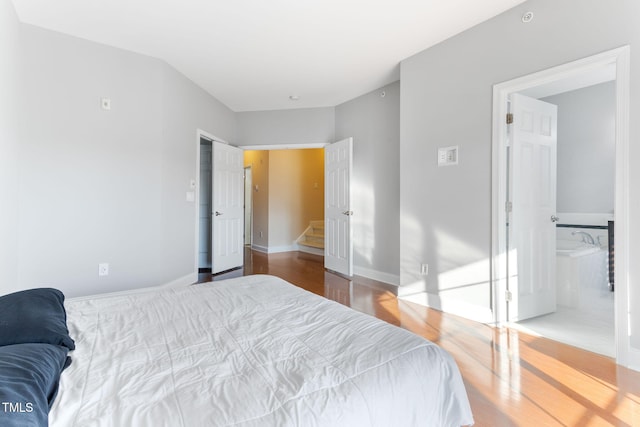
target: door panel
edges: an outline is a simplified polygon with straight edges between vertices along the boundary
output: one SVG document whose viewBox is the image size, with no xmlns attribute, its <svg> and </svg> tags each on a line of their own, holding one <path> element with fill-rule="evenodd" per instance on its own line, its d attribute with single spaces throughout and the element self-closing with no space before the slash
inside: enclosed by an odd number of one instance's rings
<svg viewBox="0 0 640 427">
<path fill-rule="evenodd" d="M 513 300 L 509 303 L 509 321 L 517 321 L 553 312 L 556 308 L 555 264 L 556 244 L 555 222 L 551 219 L 556 213 L 557 115 L 557 106 L 518 94 L 513 94 L 512 99 L 513 122 L 510 155 L 510 161 L 512 178 L 511 192 L 512 210 L 509 226 L 509 264 L 510 268 L 509 287 Z"/>
<path fill-rule="evenodd" d="M 243 258 L 244 203 L 243 153 L 241 149 L 213 141 L 213 165 L 212 172 L 213 180 L 212 237 L 213 246 L 212 265 L 212 272 L 217 273 L 244 265 Z"/>
<path fill-rule="evenodd" d="M 351 209 L 351 195 L 350 180 L 352 172 L 352 138 L 348 138 L 325 147 L 325 267 L 347 276 L 353 275 L 353 250 L 351 221 L 353 213 Z"/>
</svg>

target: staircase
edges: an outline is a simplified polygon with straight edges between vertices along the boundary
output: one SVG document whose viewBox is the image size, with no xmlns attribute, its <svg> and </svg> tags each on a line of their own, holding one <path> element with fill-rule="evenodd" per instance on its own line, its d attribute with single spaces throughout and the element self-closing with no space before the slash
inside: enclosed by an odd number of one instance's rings
<svg viewBox="0 0 640 427">
<path fill-rule="evenodd" d="M 311 221 L 304 233 L 300 236 L 296 242 L 298 245 L 300 251 L 311 253 L 319 255 L 324 255 L 324 220 L 319 220 L 317 221 Z"/>
</svg>

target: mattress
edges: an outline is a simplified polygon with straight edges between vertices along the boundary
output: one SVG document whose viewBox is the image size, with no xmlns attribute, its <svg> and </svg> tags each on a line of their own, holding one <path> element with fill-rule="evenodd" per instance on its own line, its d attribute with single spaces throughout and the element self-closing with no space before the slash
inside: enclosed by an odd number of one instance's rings
<svg viewBox="0 0 640 427">
<path fill-rule="evenodd" d="M 417 426 L 458 426 L 474 424 L 460 372 L 451 356 L 438 346 L 405 330 L 308 292 L 273 276 L 257 275 L 184 287 L 93 298 L 69 299 L 65 304 L 70 335 L 75 339 L 76 349 L 69 353 L 73 361 L 61 376 L 59 393 L 49 415 L 51 427 L 90 426 Z"/>
</svg>

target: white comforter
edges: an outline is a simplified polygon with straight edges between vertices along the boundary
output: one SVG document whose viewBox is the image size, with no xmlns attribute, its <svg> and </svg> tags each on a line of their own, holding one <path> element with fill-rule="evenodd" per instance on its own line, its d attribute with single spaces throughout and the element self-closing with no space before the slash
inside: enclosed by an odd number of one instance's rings
<svg viewBox="0 0 640 427">
<path fill-rule="evenodd" d="M 70 353 L 74 363 L 62 374 L 59 393 L 50 414 L 50 425 L 54 427 L 87 426 L 186 426 L 435 426 L 439 427 L 469 425 L 473 422 L 463 382 L 453 359 L 437 346 L 411 333 L 303 290 L 275 277 L 259 275 L 186 287 L 90 299 L 67 300 L 69 333 L 76 341 L 77 349 Z"/>
</svg>

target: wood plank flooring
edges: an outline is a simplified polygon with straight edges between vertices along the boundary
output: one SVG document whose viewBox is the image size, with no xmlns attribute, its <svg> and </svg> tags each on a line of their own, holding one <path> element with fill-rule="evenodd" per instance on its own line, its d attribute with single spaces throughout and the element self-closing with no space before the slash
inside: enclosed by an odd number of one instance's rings
<svg viewBox="0 0 640 427">
<path fill-rule="evenodd" d="M 387 286 L 379 282 L 357 276 L 349 280 L 324 270 L 322 257 L 295 252 L 268 255 L 246 250 L 244 268 L 214 277 L 201 273 L 199 281 L 219 280 L 240 275 L 257 274 L 272 274 L 313 292 L 411 331 L 436 343 L 451 353 L 460 368 L 478 427 L 523 426 L 640 426 L 640 373 L 616 365 L 612 359 L 543 338 L 531 336 L 510 328 L 495 328 L 397 299 Z"/>
</svg>

